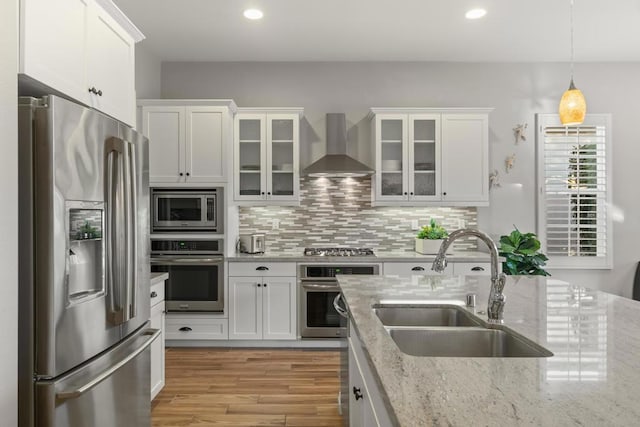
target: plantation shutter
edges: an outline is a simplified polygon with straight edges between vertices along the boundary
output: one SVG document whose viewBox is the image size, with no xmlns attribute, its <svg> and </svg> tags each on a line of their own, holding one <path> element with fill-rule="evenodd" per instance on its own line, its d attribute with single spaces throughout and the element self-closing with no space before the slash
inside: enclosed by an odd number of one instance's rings
<svg viewBox="0 0 640 427">
<path fill-rule="evenodd" d="M 612 254 L 610 202 L 611 197 L 610 154 L 611 144 L 609 115 L 588 115 L 581 126 L 562 126 L 557 115 L 541 114 L 537 116 L 538 126 L 538 233 L 551 268 L 612 268 Z"/>
</svg>

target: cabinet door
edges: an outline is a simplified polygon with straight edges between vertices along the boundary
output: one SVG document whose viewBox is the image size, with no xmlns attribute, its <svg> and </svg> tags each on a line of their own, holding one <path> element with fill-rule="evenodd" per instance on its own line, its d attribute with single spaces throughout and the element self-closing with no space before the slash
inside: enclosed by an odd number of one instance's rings
<svg viewBox="0 0 640 427">
<path fill-rule="evenodd" d="M 407 167 L 409 199 L 419 201 L 441 200 L 440 181 L 440 114 L 419 114 L 409 116 L 408 133 L 408 163 Z"/>
<path fill-rule="evenodd" d="M 185 123 L 183 107 L 159 107 L 149 106 L 142 109 L 143 116 L 142 120 L 143 132 L 149 139 L 149 166 L 150 184 L 184 182 L 184 168 Z"/>
<path fill-rule="evenodd" d="M 85 0 L 66 0 L 62 1 L 40 0 L 21 0 L 20 5 L 20 72 L 87 105 L 89 98 L 85 76 L 86 51 L 85 38 L 89 2 Z"/>
<path fill-rule="evenodd" d="M 165 338 L 164 334 L 165 326 L 165 315 L 164 310 L 165 306 L 164 301 L 155 305 L 151 308 L 150 321 L 151 328 L 160 329 L 162 332 L 160 336 L 151 344 L 151 399 L 153 400 L 163 387 L 165 383 Z"/>
<path fill-rule="evenodd" d="M 442 200 L 453 202 L 469 202 L 477 205 L 488 204 L 488 116 L 484 114 L 442 114 Z"/>
<path fill-rule="evenodd" d="M 225 138 L 223 124 L 223 113 L 216 107 L 186 107 L 186 140 L 185 153 L 186 165 L 185 174 L 187 182 L 226 182 L 226 169 L 227 165 L 225 145 Z"/>
<path fill-rule="evenodd" d="M 262 277 L 229 277 L 229 339 L 262 339 L 262 318 L 263 314 L 262 293 Z"/>
<path fill-rule="evenodd" d="M 263 339 L 296 339 L 296 313 L 297 309 L 296 296 L 296 277 L 273 277 L 266 279 L 263 283 L 262 293 L 263 315 Z"/>
<path fill-rule="evenodd" d="M 267 117 L 263 114 L 240 114 L 235 117 L 234 136 L 235 140 L 234 149 L 234 168 L 235 200 L 262 200 L 266 198 L 266 174 L 265 170 L 266 160 L 266 131 L 265 122 Z"/>
<path fill-rule="evenodd" d="M 87 88 L 95 88 L 98 94 L 90 93 L 91 106 L 130 125 L 135 127 L 135 41 L 107 12 L 97 5 L 93 5 L 90 10 L 87 28 Z"/>
<path fill-rule="evenodd" d="M 385 114 L 376 116 L 375 121 L 376 149 L 376 199 L 384 201 L 408 200 L 408 180 L 407 167 L 408 161 L 407 138 L 407 114 Z"/>
<path fill-rule="evenodd" d="M 299 161 L 299 119 L 298 115 L 282 114 L 269 114 L 267 118 L 267 167 L 266 171 L 267 181 L 267 199 L 272 200 L 297 200 L 299 187 L 298 165 Z"/>
</svg>

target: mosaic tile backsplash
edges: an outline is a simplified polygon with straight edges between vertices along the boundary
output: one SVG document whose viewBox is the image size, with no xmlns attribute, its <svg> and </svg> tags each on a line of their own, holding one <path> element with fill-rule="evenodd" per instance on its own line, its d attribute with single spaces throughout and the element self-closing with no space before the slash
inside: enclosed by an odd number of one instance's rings
<svg viewBox="0 0 640 427">
<path fill-rule="evenodd" d="M 268 206 L 264 207 L 240 207 L 240 234 L 262 233 L 266 234 L 266 246 L 269 251 L 295 252 L 304 247 L 338 246 L 343 247 L 371 247 L 375 250 L 412 252 L 414 248 L 414 239 L 417 231 L 411 229 L 411 220 L 418 220 L 420 225 L 427 225 L 432 217 L 449 231 L 459 228 L 460 220 L 464 221 L 466 227 L 477 228 L 477 212 L 475 207 L 371 207 L 371 178 L 319 178 L 301 177 L 301 187 L 300 191 L 301 205 L 297 207 Z M 460 239 L 453 243 L 454 250 L 477 250 L 476 239 Z M 279 219 L 279 229 L 272 230 L 273 219 Z"/>
</svg>

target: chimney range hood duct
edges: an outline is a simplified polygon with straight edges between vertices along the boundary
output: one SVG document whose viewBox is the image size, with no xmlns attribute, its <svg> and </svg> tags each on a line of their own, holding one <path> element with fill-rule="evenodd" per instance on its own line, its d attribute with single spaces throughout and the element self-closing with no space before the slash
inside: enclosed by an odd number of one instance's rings
<svg viewBox="0 0 640 427">
<path fill-rule="evenodd" d="M 345 113 L 327 113 L 326 119 L 327 154 L 306 168 L 303 173 L 308 176 L 315 177 L 359 177 L 372 174 L 374 171 L 366 165 L 354 159 L 346 154 L 347 133 Z"/>
</svg>

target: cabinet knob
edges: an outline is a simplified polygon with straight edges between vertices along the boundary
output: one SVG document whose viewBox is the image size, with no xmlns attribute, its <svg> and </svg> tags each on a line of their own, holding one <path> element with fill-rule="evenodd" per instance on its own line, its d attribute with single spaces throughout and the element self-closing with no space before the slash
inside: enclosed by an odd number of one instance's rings
<svg viewBox="0 0 640 427">
<path fill-rule="evenodd" d="M 184 175 L 181 171 L 179 174 L 179 176 L 183 176 Z"/>
<path fill-rule="evenodd" d="M 267 192 L 267 195 L 271 195 L 271 192 Z"/>
<path fill-rule="evenodd" d="M 448 194 L 445 192 L 441 193 L 445 196 Z"/>
<path fill-rule="evenodd" d="M 258 286 L 256 287 L 260 287 L 263 285 L 259 283 L 255 284 Z"/>
<path fill-rule="evenodd" d="M 190 176 L 190 173 L 188 172 L 187 171 L 186 176 Z"/>
<path fill-rule="evenodd" d="M 414 195 L 414 192 L 410 192 L 410 195 Z"/>
<path fill-rule="evenodd" d="M 186 327 L 183 327 L 179 328 L 179 331 L 186 332 L 192 331 L 192 328 L 188 327 L 184 326 Z"/>
<path fill-rule="evenodd" d="M 97 93 L 98 96 L 102 96 L 102 94 L 103 94 L 101 90 L 98 90 Z"/>
<path fill-rule="evenodd" d="M 407 192 L 404 192 L 404 195 L 407 195 Z"/>
<path fill-rule="evenodd" d="M 416 266 L 411 269 L 413 271 L 423 271 L 425 270 L 424 267 L 418 266 Z"/>
<path fill-rule="evenodd" d="M 265 193 L 266 192 L 261 192 L 261 195 L 264 195 Z"/>
<path fill-rule="evenodd" d="M 157 295 L 158 297 L 157 292 L 153 291 L 152 293 L 151 291 L 150 297 L 153 298 L 157 297 Z"/>
<path fill-rule="evenodd" d="M 356 400 L 362 399 L 363 398 L 363 394 L 361 393 L 361 389 L 354 386 L 353 388 L 353 392 Z"/>
<path fill-rule="evenodd" d="M 264 282 L 263 287 L 267 287 L 267 284 L 265 283 Z"/>
<path fill-rule="evenodd" d="M 89 88 L 88 89 L 88 90 L 90 93 L 97 94 L 97 89 L 95 87 L 91 87 Z"/>
</svg>

